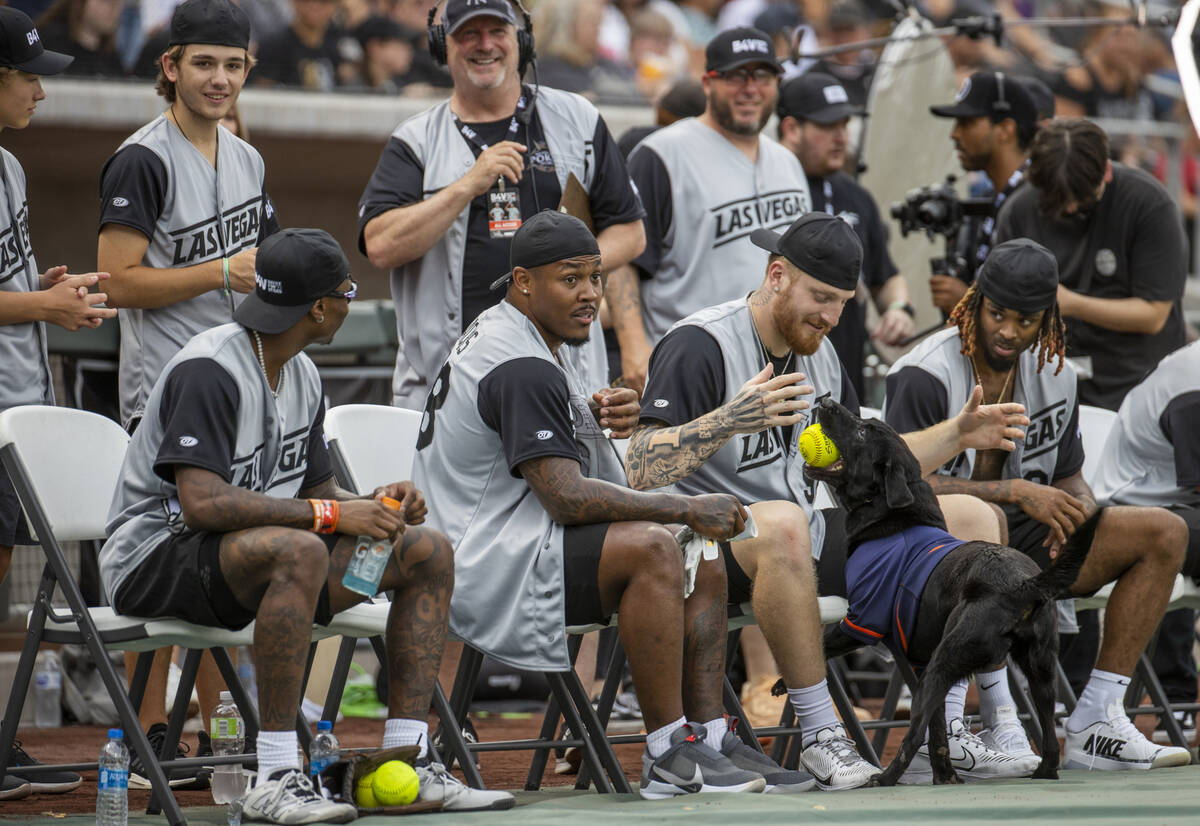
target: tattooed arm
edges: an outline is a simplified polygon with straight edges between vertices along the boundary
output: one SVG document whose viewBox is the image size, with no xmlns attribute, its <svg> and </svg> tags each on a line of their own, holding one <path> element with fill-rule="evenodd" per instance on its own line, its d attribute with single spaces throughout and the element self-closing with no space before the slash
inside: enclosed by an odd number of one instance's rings
<svg viewBox="0 0 1200 826">
<path fill-rule="evenodd" d="M 673 427 L 644 425 L 636 430 L 630 440 L 625 461 L 628 481 L 634 489 L 643 490 L 667 485 L 686 477 L 699 468 L 735 434 L 757 432 L 772 427 L 798 424 L 803 419 L 799 413 L 809 407 L 809 402 L 796 397 L 813 394 L 812 386 L 798 384 L 806 377 L 801 373 L 792 373 L 770 378 L 774 368 L 769 365 L 745 384 L 731 400 L 717 409 L 683 425 Z"/>
<path fill-rule="evenodd" d="M 735 497 L 724 494 L 691 496 L 663 493 L 642 493 L 617 485 L 583 476 L 576 460 L 563 457 L 546 456 L 528 460 L 519 464 L 519 471 L 554 521 L 564 525 L 594 524 L 603 522 L 646 521 L 663 523 L 680 522 L 687 524 L 701 535 L 720 540 L 734 536 L 744 528 L 746 512 Z"/>
<path fill-rule="evenodd" d="M 1050 533 L 1044 544 L 1050 546 L 1063 544 L 1080 524 L 1097 508 L 1080 474 L 1053 484 L 1045 485 L 1021 478 L 1001 480 L 970 480 L 937 475 L 928 480 L 935 494 L 941 495 L 958 493 L 971 495 L 988 502 L 1003 505 L 1016 505 L 1030 517 L 1050 527 Z M 1073 481 L 1077 476 L 1082 488 Z"/>
<path fill-rule="evenodd" d="M 198 467 L 175 465 L 175 476 L 179 500 L 185 524 L 191 529 L 222 533 L 258 527 L 281 526 L 308 530 L 313 526 L 313 508 L 305 499 L 275 497 L 241 488 L 231 484 L 215 473 Z M 340 500 L 340 515 L 336 531 L 343 534 L 366 535 L 379 539 L 392 537 L 404 530 L 404 515 L 385 507 L 378 501 L 366 499 Z M 336 490 L 331 481 L 328 486 Z"/>
</svg>

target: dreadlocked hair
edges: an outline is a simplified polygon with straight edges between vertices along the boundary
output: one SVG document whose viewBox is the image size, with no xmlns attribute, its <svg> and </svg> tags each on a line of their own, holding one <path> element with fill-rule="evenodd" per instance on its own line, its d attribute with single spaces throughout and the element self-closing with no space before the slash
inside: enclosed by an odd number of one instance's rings
<svg viewBox="0 0 1200 826">
<path fill-rule="evenodd" d="M 1037 370 L 1039 374 L 1047 362 L 1057 359 L 1058 363 L 1053 375 L 1061 373 L 1065 363 L 1066 335 L 1065 326 L 1057 302 L 1044 313 L 1035 344 L 1039 345 Z M 962 346 L 961 353 L 973 361 L 975 356 L 978 318 L 983 306 L 983 295 L 976 284 L 972 284 L 951 313 L 949 322 L 958 327 Z"/>
</svg>

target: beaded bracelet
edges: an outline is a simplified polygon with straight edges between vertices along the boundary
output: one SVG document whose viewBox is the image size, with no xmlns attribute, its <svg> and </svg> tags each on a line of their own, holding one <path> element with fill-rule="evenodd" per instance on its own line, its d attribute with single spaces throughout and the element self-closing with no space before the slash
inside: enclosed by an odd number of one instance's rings
<svg viewBox="0 0 1200 826">
<path fill-rule="evenodd" d="M 224 293 L 227 298 L 231 292 L 230 273 L 230 259 L 227 257 L 222 258 L 222 262 L 224 285 Z"/>
</svg>

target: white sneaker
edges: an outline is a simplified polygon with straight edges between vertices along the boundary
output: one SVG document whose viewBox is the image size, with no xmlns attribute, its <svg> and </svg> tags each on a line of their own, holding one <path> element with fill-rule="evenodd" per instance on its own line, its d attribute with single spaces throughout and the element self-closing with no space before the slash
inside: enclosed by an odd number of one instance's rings
<svg viewBox="0 0 1200 826">
<path fill-rule="evenodd" d="M 435 801 L 441 802 L 443 811 L 461 811 L 502 810 L 512 808 L 515 804 L 515 799 L 510 792 L 473 789 L 450 774 L 442 764 L 430 761 L 428 757 L 414 766 L 420 782 L 418 799 L 424 802 Z"/>
<path fill-rule="evenodd" d="M 815 741 L 801 752 L 801 765 L 815 778 L 818 788 L 828 791 L 836 791 L 856 788 L 865 784 L 874 776 L 880 774 L 882 770 L 868 762 L 857 753 L 852 740 L 847 737 L 841 724 L 818 731 Z"/>
<path fill-rule="evenodd" d="M 1111 703 L 1106 710 L 1108 720 L 1096 722 L 1077 732 L 1073 731 L 1071 721 L 1067 720 L 1063 768 L 1112 771 L 1125 770 L 1144 770 L 1186 765 L 1190 763 L 1190 751 L 1177 747 L 1156 745 L 1145 738 L 1135 727 L 1119 703 Z"/>
<path fill-rule="evenodd" d="M 296 768 L 276 770 L 270 778 L 254 786 L 242 799 L 242 818 L 247 821 L 263 821 L 277 824 L 346 823 L 354 820 L 358 814 L 355 806 L 326 800 L 313 787 L 309 778 Z"/>
<path fill-rule="evenodd" d="M 966 727 L 963 720 L 959 718 L 951 721 L 948 736 L 949 755 L 951 764 L 961 778 L 968 781 L 1001 778 L 1031 776 L 1040 764 L 1040 758 L 1035 755 L 1027 756 L 1013 756 L 1000 752 L 984 743 Z M 897 782 L 908 785 L 932 783 L 933 775 L 929 755 L 929 748 L 927 742 L 920 747 L 909 766 Z"/>
<path fill-rule="evenodd" d="M 1014 706 L 996 706 L 994 717 L 989 726 L 981 731 L 978 736 L 985 745 L 1001 753 L 1014 757 L 1034 757 L 1035 755 L 1030 745 L 1027 733 L 1018 718 Z"/>
</svg>

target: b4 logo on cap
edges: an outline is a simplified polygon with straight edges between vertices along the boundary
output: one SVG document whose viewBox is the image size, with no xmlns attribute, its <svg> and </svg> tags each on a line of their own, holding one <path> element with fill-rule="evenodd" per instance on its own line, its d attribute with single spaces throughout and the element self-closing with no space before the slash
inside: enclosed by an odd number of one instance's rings
<svg viewBox="0 0 1200 826">
<path fill-rule="evenodd" d="M 32 46 L 40 41 L 40 37 L 36 28 L 34 28 L 26 34 L 28 45 Z"/>
<path fill-rule="evenodd" d="M 847 93 L 844 88 L 839 85 L 831 85 L 823 88 L 823 94 L 826 101 L 829 104 L 847 103 L 849 100 Z"/>
<path fill-rule="evenodd" d="M 955 96 L 955 103 L 960 102 L 968 96 L 971 88 L 971 80 L 969 76 L 963 82 Z"/>
<path fill-rule="evenodd" d="M 732 41 L 732 50 L 735 54 L 743 52 L 752 52 L 769 53 L 768 45 L 765 41 L 758 39 L 742 39 Z"/>
</svg>

